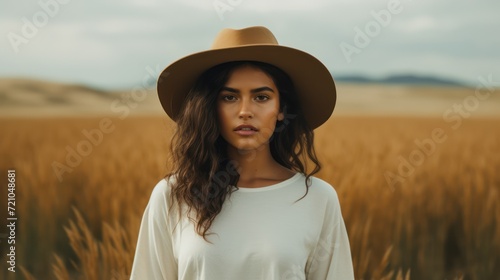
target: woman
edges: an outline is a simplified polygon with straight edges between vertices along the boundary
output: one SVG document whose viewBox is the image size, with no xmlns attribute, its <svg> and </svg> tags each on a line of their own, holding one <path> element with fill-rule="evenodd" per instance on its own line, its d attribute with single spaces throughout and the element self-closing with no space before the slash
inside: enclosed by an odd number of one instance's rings
<svg viewBox="0 0 500 280">
<path fill-rule="evenodd" d="M 349 243 L 336 192 L 331 185 L 313 176 L 321 169 L 313 145 L 313 130 L 329 118 L 334 108 L 336 97 L 334 81 L 325 66 L 313 56 L 299 50 L 279 45 L 271 32 L 263 27 L 252 27 L 239 30 L 225 29 L 220 32 L 210 50 L 193 54 L 176 61 L 163 71 L 158 82 L 158 91 L 161 103 L 166 112 L 177 124 L 171 147 L 173 166 L 172 173 L 158 183 L 153 191 L 142 220 L 132 271 L 131 279 L 235 280 L 256 279 L 354 279 Z M 306 169 L 306 160 L 315 167 L 309 173 Z"/>
</svg>

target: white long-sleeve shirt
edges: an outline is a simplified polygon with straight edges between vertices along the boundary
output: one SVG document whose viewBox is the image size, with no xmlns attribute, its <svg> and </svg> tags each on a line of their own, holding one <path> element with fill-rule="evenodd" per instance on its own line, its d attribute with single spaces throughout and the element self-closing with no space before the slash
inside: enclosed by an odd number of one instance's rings
<svg viewBox="0 0 500 280">
<path fill-rule="evenodd" d="M 308 194 L 301 200 L 294 202 L 305 194 L 305 175 L 297 173 L 293 177 L 277 184 L 259 188 L 240 188 L 229 196 L 224 203 L 221 211 L 216 217 L 209 231 L 215 233 L 207 237 L 213 244 L 207 242 L 195 232 L 194 224 L 184 217 L 177 225 L 177 213 L 170 213 L 168 204 L 169 184 L 164 178 L 156 185 L 143 215 L 130 280 L 283 280 L 296 279 L 319 280 L 349 280 L 354 278 L 349 242 L 337 195 L 333 187 L 321 179 L 311 177 L 312 181 Z"/>
</svg>

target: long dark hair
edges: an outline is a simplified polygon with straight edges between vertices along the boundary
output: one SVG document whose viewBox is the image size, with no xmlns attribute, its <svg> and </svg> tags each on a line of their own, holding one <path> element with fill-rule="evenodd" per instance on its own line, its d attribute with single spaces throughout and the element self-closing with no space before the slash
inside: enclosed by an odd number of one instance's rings
<svg viewBox="0 0 500 280">
<path fill-rule="evenodd" d="M 236 68 L 246 65 L 250 65 L 267 73 L 273 80 L 279 92 L 280 108 L 285 117 L 282 121 L 277 121 L 276 128 L 270 140 L 270 148 L 273 159 L 286 168 L 305 174 L 306 178 L 305 182 L 306 192 L 299 200 L 307 195 L 311 176 L 317 173 L 321 167 L 316 155 L 313 143 L 314 139 L 314 132 L 308 125 L 301 111 L 299 102 L 290 77 L 280 69 L 270 64 L 253 61 L 235 61 L 217 65 L 204 72 L 198 79 L 188 94 L 176 119 L 177 127 L 171 142 L 171 157 L 173 168 L 168 177 L 173 176 L 170 199 L 171 205 L 183 206 L 187 206 L 187 213 L 195 215 L 188 218 L 195 224 L 196 232 L 206 240 L 207 233 L 214 219 L 220 212 L 225 199 L 230 195 L 237 183 L 239 176 L 236 171 L 237 163 L 231 161 L 227 156 L 227 143 L 220 134 L 217 115 L 216 104 L 219 93 L 231 74 Z M 314 166 L 311 172 L 306 172 L 308 159 Z"/>
</svg>

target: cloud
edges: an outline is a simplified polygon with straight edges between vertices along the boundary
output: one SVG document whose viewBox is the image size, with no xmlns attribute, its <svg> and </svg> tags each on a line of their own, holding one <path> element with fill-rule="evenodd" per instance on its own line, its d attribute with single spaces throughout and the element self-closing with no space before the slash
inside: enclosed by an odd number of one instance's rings
<svg viewBox="0 0 500 280">
<path fill-rule="evenodd" d="M 316 56 L 336 74 L 357 72 L 378 75 L 401 71 L 424 71 L 466 79 L 474 79 L 476 72 L 488 71 L 500 77 L 500 71 L 493 66 L 500 64 L 500 53 L 496 50 L 500 43 L 500 37 L 496 35 L 500 22 L 496 14 L 500 7 L 500 2 L 485 0 L 473 2 L 401 0 L 402 12 L 392 15 L 390 24 L 382 28 L 376 36 L 370 38 L 370 43 L 357 54 L 353 55 L 351 64 L 347 62 L 339 46 L 343 42 L 353 44 L 357 28 L 364 30 L 367 24 L 375 20 L 373 14 L 386 9 L 391 0 L 308 1 L 220 0 L 233 8 L 225 12 L 222 21 L 215 8 L 213 0 L 162 1 L 156 0 L 119 0 L 103 1 L 93 0 L 81 1 L 69 0 L 68 4 L 61 6 L 59 12 L 26 44 L 21 44 L 19 53 L 15 54 L 7 38 L 9 32 L 20 33 L 23 26 L 22 17 L 31 20 L 34 14 L 43 10 L 37 2 L 7 1 L 0 13 L 0 34 L 2 34 L 0 60 L 0 76 L 25 75 L 67 81 L 81 81 L 104 87 L 121 87 L 140 82 L 146 66 L 162 68 L 177 59 L 190 53 L 207 49 L 218 31 L 225 27 L 238 28 L 254 25 L 263 25 L 270 28 L 282 44 L 304 50 Z"/>
</svg>

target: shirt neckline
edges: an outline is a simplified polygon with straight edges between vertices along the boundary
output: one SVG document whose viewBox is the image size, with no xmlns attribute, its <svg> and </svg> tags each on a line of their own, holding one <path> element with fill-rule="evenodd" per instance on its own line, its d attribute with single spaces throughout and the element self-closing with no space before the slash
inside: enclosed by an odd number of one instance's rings
<svg viewBox="0 0 500 280">
<path fill-rule="evenodd" d="M 300 178 L 302 174 L 298 171 L 296 174 L 289 178 L 285 180 L 278 183 L 267 186 L 254 188 L 243 187 L 239 187 L 237 188 L 237 192 L 243 192 L 247 193 L 254 192 L 260 192 L 274 190 L 284 187 L 294 182 Z"/>
</svg>

